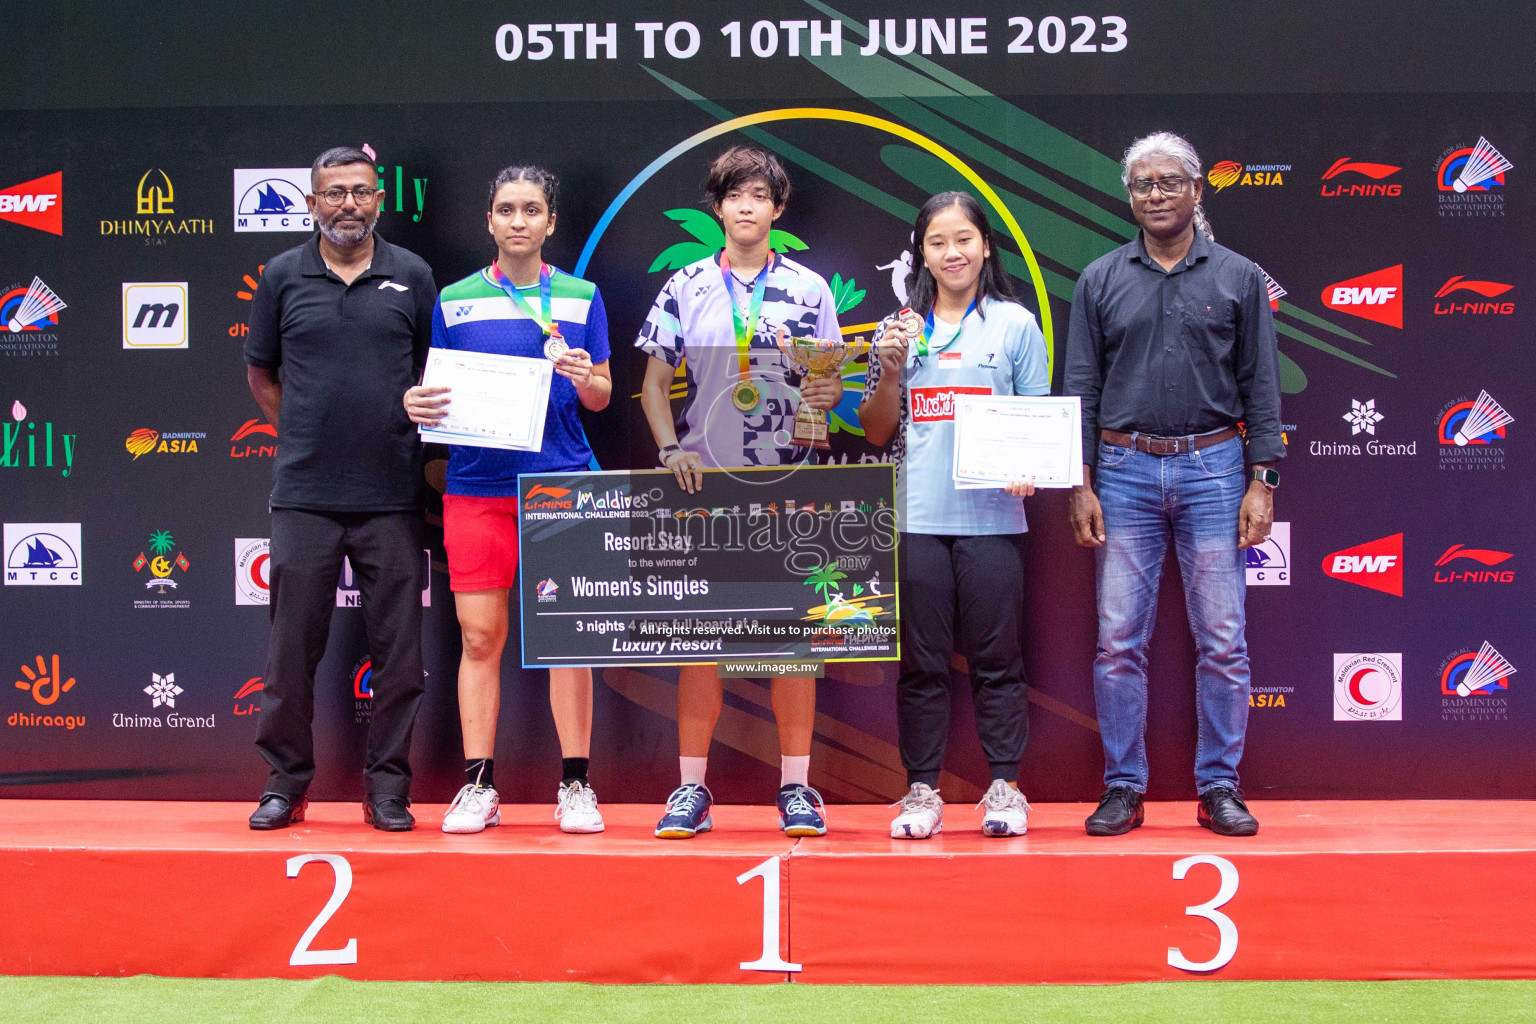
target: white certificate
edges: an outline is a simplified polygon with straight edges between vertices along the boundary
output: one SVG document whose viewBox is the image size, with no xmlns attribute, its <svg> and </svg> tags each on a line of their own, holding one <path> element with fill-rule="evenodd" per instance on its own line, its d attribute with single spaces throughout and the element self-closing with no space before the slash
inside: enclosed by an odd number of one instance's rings
<svg viewBox="0 0 1536 1024">
<path fill-rule="evenodd" d="M 1036 488 L 1066 488 L 1083 483 L 1080 398 L 1075 397 L 956 395 L 955 404 L 954 459 L 953 477 L 957 489 L 1001 488 L 1014 479 L 1033 476 Z"/>
<path fill-rule="evenodd" d="M 428 354 L 422 385 L 450 387 L 445 418 L 433 426 L 421 425 L 418 431 L 427 442 L 487 447 L 537 452 L 541 447 L 554 367 L 550 360 L 438 348 L 431 348 Z"/>
</svg>

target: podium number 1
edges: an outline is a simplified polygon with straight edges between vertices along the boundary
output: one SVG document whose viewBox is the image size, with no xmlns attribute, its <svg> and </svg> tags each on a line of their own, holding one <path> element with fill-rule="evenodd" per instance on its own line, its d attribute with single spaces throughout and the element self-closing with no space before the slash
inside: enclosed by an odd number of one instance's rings
<svg viewBox="0 0 1536 1024">
<path fill-rule="evenodd" d="M 802 970 L 801 965 L 784 960 L 779 954 L 780 942 L 780 898 L 781 892 L 780 861 L 779 857 L 771 857 L 737 877 L 736 881 L 739 886 L 758 876 L 763 879 L 763 892 L 762 941 L 761 954 L 757 960 L 739 963 L 742 970 L 797 972 Z"/>
<path fill-rule="evenodd" d="M 1167 961 L 1169 965 L 1182 970 L 1196 972 L 1216 971 L 1225 966 L 1233 959 L 1238 945 L 1238 931 L 1234 922 L 1219 909 L 1232 899 L 1238 890 L 1239 878 L 1237 868 L 1227 859 L 1214 855 L 1198 855 L 1184 858 L 1173 864 L 1173 880 L 1183 880 L 1191 867 L 1200 864 L 1207 864 L 1218 868 L 1221 882 L 1217 894 L 1207 902 L 1185 907 L 1186 916 L 1201 917 L 1216 924 L 1219 936 L 1219 946 L 1214 958 L 1203 962 L 1194 962 L 1185 957 L 1178 947 L 1169 947 Z"/>
<path fill-rule="evenodd" d="M 350 938 L 345 946 L 337 949 L 311 949 L 310 945 L 320 930 L 341 906 L 350 892 L 353 877 L 350 865 L 344 856 L 334 854 L 307 854 L 290 857 L 286 863 L 286 877 L 295 879 L 304 865 L 313 862 L 322 862 L 331 865 L 336 879 L 331 897 L 299 939 L 290 957 L 289 965 L 294 966 L 356 964 L 358 959 L 356 938 Z"/>
</svg>

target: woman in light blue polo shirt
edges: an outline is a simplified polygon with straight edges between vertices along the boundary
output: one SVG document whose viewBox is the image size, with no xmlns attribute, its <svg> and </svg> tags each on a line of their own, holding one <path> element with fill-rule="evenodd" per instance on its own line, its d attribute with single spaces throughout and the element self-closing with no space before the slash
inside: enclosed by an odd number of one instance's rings
<svg viewBox="0 0 1536 1024">
<path fill-rule="evenodd" d="M 898 509 L 902 576 L 922 584 L 903 587 L 898 715 L 900 750 L 909 788 L 890 830 L 893 838 L 922 839 L 942 830 L 943 802 L 936 789 L 948 731 L 951 652 L 957 649 L 968 659 L 979 736 L 992 773 L 981 831 L 994 837 L 1025 834 L 1029 807 L 1018 787 L 1018 768 L 1028 736 L 1027 702 L 1019 628 L 1023 586 L 1021 540 L 1027 527 L 1022 498 L 1034 492 L 1032 480 L 1017 480 L 1002 490 L 957 490 L 953 483 L 954 404 L 956 395 L 1046 395 L 1050 388 L 1045 341 L 1034 316 L 1020 304 L 1000 263 L 986 213 L 969 193 L 945 192 L 928 199 L 918 216 L 913 233 L 913 269 L 907 281 L 911 309 L 889 316 L 879 325 L 859 419 L 871 444 L 892 442 L 892 458 L 898 465 Z"/>
</svg>

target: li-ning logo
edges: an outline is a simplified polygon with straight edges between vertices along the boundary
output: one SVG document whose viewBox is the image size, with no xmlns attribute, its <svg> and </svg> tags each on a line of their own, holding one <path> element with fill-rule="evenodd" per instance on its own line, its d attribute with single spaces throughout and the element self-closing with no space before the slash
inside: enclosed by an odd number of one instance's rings
<svg viewBox="0 0 1536 1024">
<path fill-rule="evenodd" d="M 1486 583 L 1507 584 L 1515 582 L 1514 570 L 1492 568 L 1513 558 L 1513 553 L 1487 549 L 1468 548 L 1458 543 L 1450 546 L 1435 563 L 1434 582 L 1438 584 L 1451 584 L 1462 583 L 1477 584 Z M 1486 567 L 1482 569 L 1463 567 L 1459 571 L 1453 563 L 1465 560 Z"/>
<path fill-rule="evenodd" d="M 1512 315 L 1516 305 L 1511 301 L 1500 302 L 1471 300 L 1456 302 L 1454 293 L 1466 291 L 1490 300 L 1499 297 L 1513 289 L 1513 285 L 1498 282 L 1466 279 L 1459 274 L 1448 279 L 1435 294 L 1435 303 L 1433 312 L 1437 315 Z M 1445 303 L 1437 301 L 1443 298 L 1449 298 Z"/>
<path fill-rule="evenodd" d="M 235 443 L 245 440 L 252 435 L 263 435 L 271 437 L 275 443 L 277 433 L 274 427 L 254 418 L 244 422 L 231 437 L 230 458 L 262 457 L 269 458 L 276 456 L 277 444 L 261 443 L 258 437 L 256 445 L 247 441 L 243 446 Z"/>
<path fill-rule="evenodd" d="M 1330 577 L 1371 589 L 1401 597 L 1403 593 L 1403 533 L 1393 535 L 1332 553 L 1325 557 L 1322 564 L 1323 571 Z"/>
<path fill-rule="evenodd" d="M 1372 273 L 1338 282 L 1325 288 L 1322 293 L 1322 303 L 1331 309 L 1401 329 L 1403 325 L 1402 265 L 1398 264 Z"/>
<path fill-rule="evenodd" d="M 249 700 L 243 708 L 240 703 L 241 700 L 249 697 L 253 694 L 264 690 L 264 682 L 263 677 L 258 676 L 249 678 L 237 691 L 233 697 L 233 714 L 239 716 L 257 714 L 261 709 L 260 703 L 255 700 Z"/>
<path fill-rule="evenodd" d="M 1346 157 L 1335 162 L 1322 176 L 1321 197 L 1369 197 L 1401 195 L 1401 184 L 1358 183 L 1336 183 L 1330 186 L 1327 182 L 1339 175 L 1349 173 L 1357 174 L 1378 182 L 1402 170 L 1398 166 L 1352 160 Z"/>
<path fill-rule="evenodd" d="M 62 171 L 0 189 L 0 219 L 56 235 L 62 235 Z"/>
<path fill-rule="evenodd" d="M 988 396 L 992 394 L 992 388 L 983 386 L 951 386 L 947 387 L 924 387 L 911 389 L 910 396 L 911 419 L 913 423 L 952 421 L 954 417 L 956 395 L 973 395 Z"/>
</svg>

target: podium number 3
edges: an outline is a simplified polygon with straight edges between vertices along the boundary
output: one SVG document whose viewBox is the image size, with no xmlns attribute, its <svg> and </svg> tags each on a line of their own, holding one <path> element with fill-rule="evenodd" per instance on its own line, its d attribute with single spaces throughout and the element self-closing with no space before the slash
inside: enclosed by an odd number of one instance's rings
<svg viewBox="0 0 1536 1024">
<path fill-rule="evenodd" d="M 1208 961 L 1196 962 L 1187 959 L 1178 947 L 1169 947 L 1167 961 L 1170 966 L 1186 971 L 1207 972 L 1219 970 L 1232 960 L 1237 950 L 1239 936 L 1235 923 L 1219 909 L 1236 895 L 1239 884 L 1239 876 L 1235 865 L 1223 857 L 1212 855 L 1197 855 L 1178 860 L 1173 866 L 1172 876 L 1174 880 L 1183 880 L 1191 867 L 1200 864 L 1212 865 L 1218 869 L 1221 881 L 1217 894 L 1208 902 L 1185 907 L 1186 916 L 1200 917 L 1212 922 L 1218 927 L 1219 947 L 1214 957 Z"/>
<path fill-rule="evenodd" d="M 299 939 L 290 957 L 289 966 L 302 966 L 356 964 L 358 959 L 356 938 L 350 938 L 343 948 L 312 950 L 309 945 L 346 899 L 352 886 L 352 869 L 344 856 L 333 854 L 306 854 L 290 857 L 286 863 L 286 877 L 296 878 L 302 867 L 310 862 L 322 862 L 330 865 L 335 875 L 335 885 L 328 901 Z"/>
<path fill-rule="evenodd" d="M 802 970 L 801 965 L 785 961 L 780 954 L 780 894 L 781 890 L 780 861 L 779 857 L 771 857 L 736 878 L 737 884 L 741 885 L 754 878 L 762 878 L 764 886 L 763 894 L 762 939 L 761 955 L 756 960 L 739 963 L 742 970 L 797 972 Z"/>
</svg>

